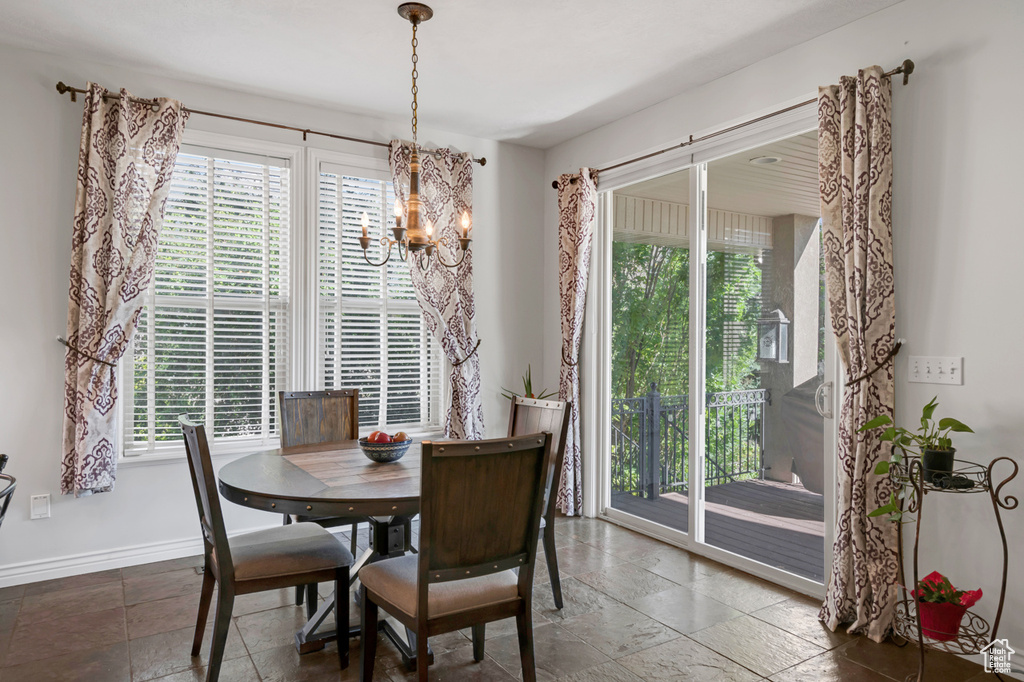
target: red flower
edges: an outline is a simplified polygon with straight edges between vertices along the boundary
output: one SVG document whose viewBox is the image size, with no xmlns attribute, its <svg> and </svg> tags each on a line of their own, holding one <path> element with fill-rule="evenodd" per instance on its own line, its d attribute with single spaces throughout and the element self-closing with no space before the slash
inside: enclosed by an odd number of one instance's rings
<svg viewBox="0 0 1024 682">
<path fill-rule="evenodd" d="M 981 588 L 976 590 L 968 591 L 964 592 L 960 600 L 960 604 L 965 607 L 969 608 L 979 601 L 982 596 L 982 592 Z"/>
</svg>

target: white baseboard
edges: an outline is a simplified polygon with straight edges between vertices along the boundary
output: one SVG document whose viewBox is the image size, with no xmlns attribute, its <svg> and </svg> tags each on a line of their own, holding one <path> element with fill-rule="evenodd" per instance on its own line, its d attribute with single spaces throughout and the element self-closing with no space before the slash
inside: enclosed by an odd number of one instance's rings
<svg viewBox="0 0 1024 682">
<path fill-rule="evenodd" d="M 143 544 L 107 550 L 69 555 L 0 566 L 0 588 L 112 569 L 197 555 L 203 553 L 203 544 L 200 538 L 187 538 L 176 540 Z M 276 526 L 275 524 L 229 533 L 233 536 Z"/>
</svg>

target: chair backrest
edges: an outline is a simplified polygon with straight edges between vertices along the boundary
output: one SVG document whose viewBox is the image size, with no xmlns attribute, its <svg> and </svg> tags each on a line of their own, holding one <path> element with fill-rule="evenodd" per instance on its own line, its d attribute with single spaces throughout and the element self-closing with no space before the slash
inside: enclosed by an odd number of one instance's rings
<svg viewBox="0 0 1024 682">
<path fill-rule="evenodd" d="M 186 450 L 204 541 L 216 560 L 219 577 L 229 579 L 234 575 L 227 535 L 224 526 L 216 478 L 213 468 L 208 443 L 203 425 L 191 422 L 186 415 L 179 415 L 179 423 L 182 429 Z"/>
<path fill-rule="evenodd" d="M 427 584 L 479 576 L 519 567 L 520 595 L 531 587 L 545 489 L 551 472 L 550 461 L 553 456 L 550 433 L 537 433 L 518 437 L 480 441 L 422 442 L 421 516 L 419 557 L 420 613 L 426 613 Z"/>
<path fill-rule="evenodd" d="M 552 436 L 552 448 L 554 455 L 552 462 L 553 470 L 550 486 L 545 490 L 544 514 L 550 522 L 556 511 L 556 501 L 557 495 L 554 491 L 560 483 L 564 461 L 566 438 L 572 404 L 568 401 L 540 400 L 515 396 L 512 401 L 507 435 L 514 436 L 539 432 L 550 432 Z"/>
<path fill-rule="evenodd" d="M 359 388 L 325 391 L 280 391 L 278 396 L 282 447 L 359 439 L 359 417 L 358 412 Z"/>
<path fill-rule="evenodd" d="M 0 525 L 2 525 L 6 513 L 16 487 L 16 479 L 12 476 L 5 474 L 0 474 L 0 503 Z"/>
</svg>

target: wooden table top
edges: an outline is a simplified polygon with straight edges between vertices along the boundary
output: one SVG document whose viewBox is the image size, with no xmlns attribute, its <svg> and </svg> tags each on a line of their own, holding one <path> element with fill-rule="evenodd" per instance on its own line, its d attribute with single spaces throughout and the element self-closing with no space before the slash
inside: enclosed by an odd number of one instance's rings
<svg viewBox="0 0 1024 682">
<path fill-rule="evenodd" d="M 402 459 L 396 462 L 383 464 L 371 461 L 360 450 L 356 441 L 342 441 L 333 443 L 299 446 L 263 451 L 242 457 L 223 466 L 218 475 L 220 492 L 226 499 L 241 505 L 273 512 L 317 516 L 371 516 L 412 515 L 419 511 L 421 445 L 413 443 Z"/>
</svg>

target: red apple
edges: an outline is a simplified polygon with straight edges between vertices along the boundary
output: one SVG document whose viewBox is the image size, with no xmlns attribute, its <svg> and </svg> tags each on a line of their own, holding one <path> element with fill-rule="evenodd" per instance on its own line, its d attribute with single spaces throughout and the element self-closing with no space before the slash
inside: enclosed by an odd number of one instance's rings
<svg viewBox="0 0 1024 682">
<path fill-rule="evenodd" d="M 367 438 L 368 442 L 377 443 L 388 443 L 392 442 L 392 437 L 385 432 L 380 431 L 376 431 Z"/>
</svg>

